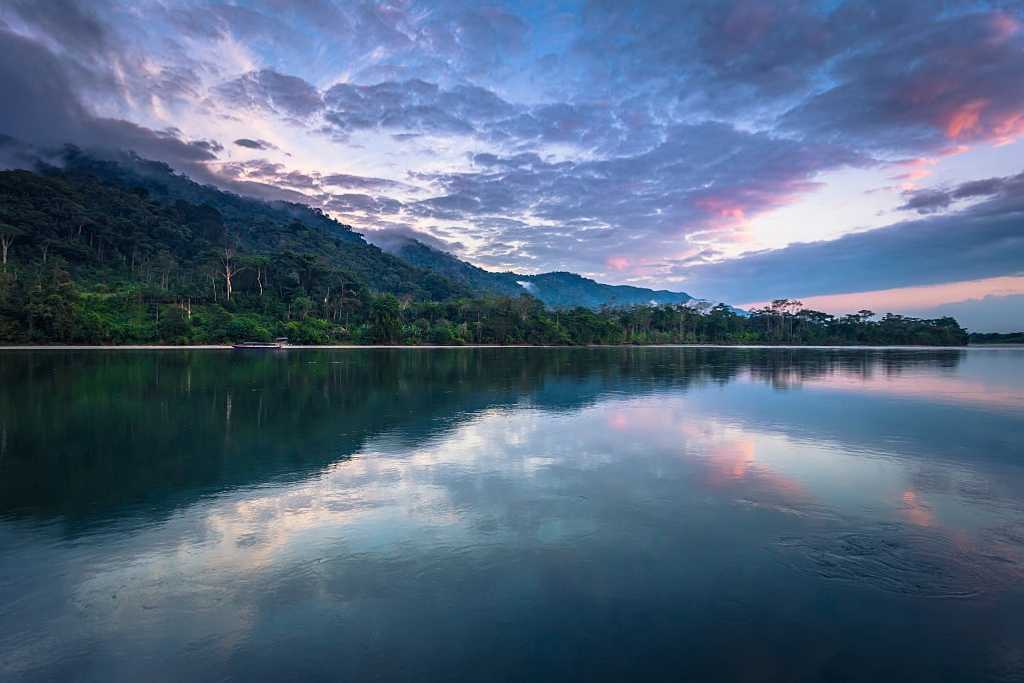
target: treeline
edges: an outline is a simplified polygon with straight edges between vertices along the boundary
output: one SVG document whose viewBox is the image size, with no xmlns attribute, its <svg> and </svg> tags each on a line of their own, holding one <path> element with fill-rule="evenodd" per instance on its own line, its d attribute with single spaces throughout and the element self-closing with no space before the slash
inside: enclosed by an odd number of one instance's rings
<svg viewBox="0 0 1024 683">
<path fill-rule="evenodd" d="M 0 343 L 199 344 L 288 337 L 295 344 L 642 344 L 646 343 L 887 344 L 962 345 L 968 336 L 951 317 L 927 321 L 888 314 L 877 320 L 868 310 L 839 318 L 803 308 L 797 301 L 781 300 L 745 316 L 723 305 L 705 311 L 683 305 L 641 306 L 596 311 L 584 308 L 550 310 L 534 297 L 479 297 L 462 285 L 384 253 L 324 214 L 296 205 L 263 203 L 200 186 L 154 163 L 131 172 L 123 165 L 95 160 L 70 150 L 61 169 L 0 172 Z"/>
<path fill-rule="evenodd" d="M 971 333 L 969 339 L 970 344 L 1024 344 L 1024 332 L 1017 332 L 1013 333 Z"/>
<path fill-rule="evenodd" d="M 743 316 L 722 305 L 703 312 L 682 304 L 593 311 L 588 309 L 550 310 L 533 297 L 456 299 L 435 302 L 400 299 L 391 294 L 376 294 L 352 285 L 343 295 L 317 300 L 302 292 L 288 299 L 264 284 L 262 293 L 251 281 L 239 279 L 228 299 L 225 278 L 213 283 L 209 297 L 193 297 L 163 289 L 159 283 L 82 283 L 74 280 L 58 257 L 51 257 L 46 265 L 39 263 L 0 274 L 0 340 L 6 343 L 147 344 L 202 344 L 287 337 L 296 344 L 523 344 L 556 345 L 702 343 L 731 344 L 864 345 L 966 345 L 967 333 L 951 318 L 924 320 L 889 314 L 875 320 L 870 311 L 839 317 L 805 309 L 787 311 L 772 307 Z"/>
</svg>

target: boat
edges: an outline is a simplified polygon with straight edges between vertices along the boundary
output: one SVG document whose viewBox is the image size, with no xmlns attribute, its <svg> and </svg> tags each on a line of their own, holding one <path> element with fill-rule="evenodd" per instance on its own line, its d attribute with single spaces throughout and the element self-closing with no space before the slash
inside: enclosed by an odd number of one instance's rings
<svg viewBox="0 0 1024 683">
<path fill-rule="evenodd" d="M 232 344 L 232 348 L 238 350 L 268 350 L 281 349 L 285 348 L 288 340 L 284 336 L 276 339 L 272 342 L 248 341 Z"/>
</svg>

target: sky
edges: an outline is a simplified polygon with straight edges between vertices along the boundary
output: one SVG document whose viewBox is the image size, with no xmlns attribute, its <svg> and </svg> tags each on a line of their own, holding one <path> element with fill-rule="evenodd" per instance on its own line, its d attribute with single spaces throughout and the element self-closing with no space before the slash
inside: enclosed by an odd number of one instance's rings
<svg viewBox="0 0 1024 683">
<path fill-rule="evenodd" d="M 317 205 L 378 243 L 398 235 L 413 236 L 485 268 L 533 273 L 567 269 L 605 282 L 671 289 L 742 306 L 787 296 L 837 314 L 863 308 L 926 316 L 953 314 L 972 330 L 1024 330 L 1024 2 L 689 0 L 483 3 L 442 0 L 377 3 L 335 0 L 200 2 L 192 0 L 0 0 L 0 133 L 40 146 L 76 145 L 134 150 L 202 181 L 251 196 Z"/>
</svg>

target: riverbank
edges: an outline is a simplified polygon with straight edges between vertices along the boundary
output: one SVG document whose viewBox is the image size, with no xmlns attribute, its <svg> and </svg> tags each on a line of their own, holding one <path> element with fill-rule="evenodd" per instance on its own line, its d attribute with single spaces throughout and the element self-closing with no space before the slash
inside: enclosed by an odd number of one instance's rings
<svg viewBox="0 0 1024 683">
<path fill-rule="evenodd" d="M 907 350 L 1024 348 L 1024 344 L 984 344 L 961 346 L 889 345 L 788 345 L 692 344 L 546 345 L 498 345 L 476 344 L 452 345 L 379 345 L 331 344 L 327 345 L 289 345 L 279 349 L 251 349 L 247 351 L 326 350 L 361 350 L 384 349 L 426 350 L 447 349 L 577 349 L 600 348 L 713 348 L 761 349 L 900 349 Z M 0 351 L 66 351 L 85 350 L 108 351 L 143 350 L 242 350 L 227 344 L 219 345 L 0 345 Z"/>
</svg>

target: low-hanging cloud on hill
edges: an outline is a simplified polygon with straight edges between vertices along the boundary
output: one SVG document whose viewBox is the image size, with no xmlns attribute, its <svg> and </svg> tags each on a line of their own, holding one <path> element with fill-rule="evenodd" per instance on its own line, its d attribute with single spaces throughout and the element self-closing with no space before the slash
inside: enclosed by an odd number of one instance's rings
<svg viewBox="0 0 1024 683">
<path fill-rule="evenodd" d="M 735 301 L 915 285 L 1015 273 L 1020 264 L 1018 175 L 980 172 L 939 185 L 904 177 L 889 227 L 720 260 L 744 249 L 756 220 L 819 193 L 830 173 L 853 170 L 886 179 L 899 164 L 930 164 L 977 145 L 1012 145 L 1024 132 L 1024 90 L 1017 86 L 1024 52 L 1023 8 L 1016 2 L 720 2 L 587 3 L 579 14 L 541 6 L 528 13 L 511 4 L 320 2 L 289 5 L 259 0 L 244 5 L 146 0 L 128 6 L 123 0 L 47 3 L 13 0 L 0 6 L 0 84 L 11 106 L 0 108 L 0 133 L 45 149 L 67 144 L 132 151 L 238 193 L 319 205 L 368 232 L 397 231 L 433 239 L 484 266 L 530 272 L 562 269 L 653 286 L 677 286 Z M 840 234 L 827 213 L 819 217 L 823 234 Z"/>
</svg>

